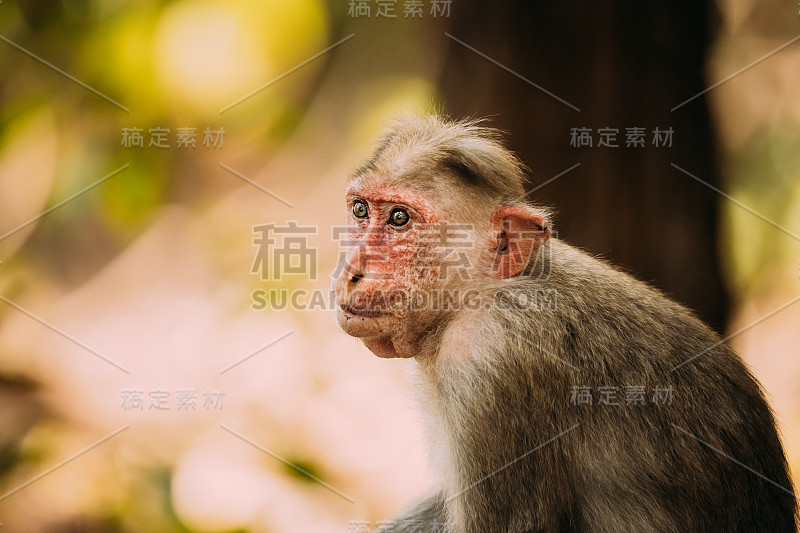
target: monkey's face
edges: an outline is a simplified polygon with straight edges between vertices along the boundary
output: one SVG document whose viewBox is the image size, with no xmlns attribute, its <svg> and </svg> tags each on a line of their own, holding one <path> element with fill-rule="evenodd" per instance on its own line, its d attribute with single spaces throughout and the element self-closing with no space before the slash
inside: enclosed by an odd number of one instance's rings
<svg viewBox="0 0 800 533">
<path fill-rule="evenodd" d="M 413 351 L 403 349 L 446 312 L 442 304 L 443 299 L 460 297 L 446 292 L 456 290 L 455 280 L 473 275 L 474 233 L 468 224 L 444 223 L 450 213 L 446 202 L 432 193 L 386 185 L 379 178 L 364 176 L 353 181 L 346 193 L 347 224 L 346 255 L 334 274 L 333 287 L 337 299 L 339 324 L 346 333 L 363 339 L 365 344 L 377 355 L 384 357 L 413 356 Z"/>
</svg>

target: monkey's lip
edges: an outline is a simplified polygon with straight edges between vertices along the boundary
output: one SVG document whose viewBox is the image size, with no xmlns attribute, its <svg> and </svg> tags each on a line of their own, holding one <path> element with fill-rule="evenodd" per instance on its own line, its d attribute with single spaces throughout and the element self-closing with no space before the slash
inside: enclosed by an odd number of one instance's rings
<svg viewBox="0 0 800 533">
<path fill-rule="evenodd" d="M 346 304 L 340 304 L 340 308 L 343 310 L 346 315 L 351 315 L 356 317 L 365 318 L 373 318 L 378 317 L 383 315 L 384 313 L 379 310 L 366 308 L 362 308 L 356 307 Z"/>
</svg>

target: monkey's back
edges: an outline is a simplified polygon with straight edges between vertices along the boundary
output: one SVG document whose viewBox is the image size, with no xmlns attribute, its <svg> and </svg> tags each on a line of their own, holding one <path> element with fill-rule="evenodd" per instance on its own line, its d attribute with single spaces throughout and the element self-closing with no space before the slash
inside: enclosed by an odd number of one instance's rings
<svg viewBox="0 0 800 533">
<path fill-rule="evenodd" d="M 465 531 L 529 531 L 531 527 L 547 531 L 755 531 L 796 532 L 796 500 L 772 412 L 759 385 L 742 360 L 691 312 L 645 284 L 555 239 L 542 277 L 502 280 L 505 291 L 548 294 L 547 306 L 500 305 L 481 317 L 485 334 L 496 340 L 494 351 L 441 361 L 439 370 L 446 376 L 459 373 L 459 380 L 442 379 L 437 386 L 445 407 L 441 416 L 455 430 L 449 455 L 465 490 L 472 481 L 484 480 L 455 498 L 452 509 L 465 513 Z M 450 389 L 448 383 L 470 382 L 470 391 Z"/>
</svg>

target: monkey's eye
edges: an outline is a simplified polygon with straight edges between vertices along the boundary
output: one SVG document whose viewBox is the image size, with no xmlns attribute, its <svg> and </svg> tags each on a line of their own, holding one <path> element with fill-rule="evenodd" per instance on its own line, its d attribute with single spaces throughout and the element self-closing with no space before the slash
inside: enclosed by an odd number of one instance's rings
<svg viewBox="0 0 800 533">
<path fill-rule="evenodd" d="M 353 215 L 357 218 L 362 219 L 368 217 L 368 210 L 366 204 L 360 201 L 356 201 L 353 206 L 352 211 Z"/>
<path fill-rule="evenodd" d="M 407 211 L 403 209 L 399 208 L 395 208 L 390 214 L 389 220 L 389 224 L 398 227 L 405 225 L 409 221 L 410 217 Z"/>
</svg>

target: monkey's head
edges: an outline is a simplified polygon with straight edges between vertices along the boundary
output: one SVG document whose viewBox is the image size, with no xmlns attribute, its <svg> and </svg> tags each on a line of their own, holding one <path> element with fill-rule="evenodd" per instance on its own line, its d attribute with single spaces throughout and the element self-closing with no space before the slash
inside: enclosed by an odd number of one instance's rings
<svg viewBox="0 0 800 533">
<path fill-rule="evenodd" d="M 346 333 L 361 338 L 367 347 L 380 357 L 414 357 L 424 350 L 426 338 L 441 327 L 473 299 L 473 304 L 504 280 L 524 273 L 534 253 L 549 238 L 549 225 L 543 213 L 524 203 L 524 172 L 520 161 L 500 144 L 497 131 L 480 126 L 476 121 L 449 122 L 435 116 L 404 116 L 395 120 L 383 137 L 371 159 L 351 176 L 346 194 L 348 252 L 333 277 L 333 287 L 337 298 L 339 324 Z"/>
</svg>

